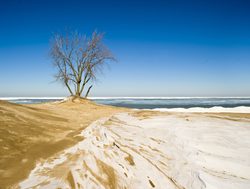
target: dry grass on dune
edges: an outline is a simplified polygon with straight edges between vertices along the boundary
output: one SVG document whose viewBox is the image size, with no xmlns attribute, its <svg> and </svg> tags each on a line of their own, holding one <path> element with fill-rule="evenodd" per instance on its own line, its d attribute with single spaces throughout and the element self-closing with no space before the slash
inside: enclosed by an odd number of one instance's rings
<svg viewBox="0 0 250 189">
<path fill-rule="evenodd" d="M 36 162 L 46 158 L 76 143 L 81 139 L 77 136 L 81 131 L 84 128 L 94 121 L 102 117 L 108 116 L 112 114 L 123 110 L 124 109 L 98 105 L 88 100 L 82 99 L 69 98 L 65 101 L 50 103 L 31 105 L 21 105 L 9 103 L 4 101 L 0 101 L 0 181 L 0 188 L 5 188 L 25 178 L 33 167 L 34 167 Z"/>
</svg>

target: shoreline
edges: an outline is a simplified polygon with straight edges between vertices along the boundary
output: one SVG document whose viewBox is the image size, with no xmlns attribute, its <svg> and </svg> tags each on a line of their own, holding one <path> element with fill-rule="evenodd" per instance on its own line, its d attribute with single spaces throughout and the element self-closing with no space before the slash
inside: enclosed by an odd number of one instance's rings
<svg viewBox="0 0 250 189">
<path fill-rule="evenodd" d="M 186 108 L 158 108 L 152 109 L 152 111 L 169 112 L 183 112 L 189 113 L 187 112 L 194 113 L 248 113 L 246 114 L 250 113 L 250 107 L 246 106 L 240 106 L 231 108 L 227 107 L 216 106 L 209 108 L 198 107 Z M 144 110 L 151 110 L 149 109 L 141 109 Z M 139 110 L 138 108 L 137 110 Z"/>
<path fill-rule="evenodd" d="M 219 97 L 215 98 L 199 97 L 158 97 L 160 98 L 154 97 L 89 97 L 88 100 L 91 100 L 98 104 L 123 108 L 127 108 L 137 110 L 150 110 L 155 111 L 178 112 L 221 112 L 244 113 L 250 113 L 250 98 L 234 97 Z M 64 101 L 68 99 L 64 97 L 10 97 L 2 98 L 0 96 L 0 100 L 3 99 L 10 102 L 18 104 L 41 104 L 49 102 Z"/>
</svg>

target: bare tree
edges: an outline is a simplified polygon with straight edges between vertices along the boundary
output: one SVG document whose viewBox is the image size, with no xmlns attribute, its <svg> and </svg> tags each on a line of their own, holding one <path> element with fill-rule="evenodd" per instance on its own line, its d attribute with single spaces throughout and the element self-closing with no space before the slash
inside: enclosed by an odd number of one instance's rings
<svg viewBox="0 0 250 189">
<path fill-rule="evenodd" d="M 53 64 L 57 70 L 55 77 L 57 81 L 61 81 L 67 88 L 71 95 L 80 97 L 87 86 L 88 87 L 85 96 L 87 97 L 93 85 L 93 82 L 96 80 L 97 74 L 103 70 L 103 66 L 107 63 L 115 60 L 113 56 L 107 47 L 103 43 L 103 33 L 93 32 L 91 37 L 89 37 L 82 35 L 77 32 L 72 33 L 68 33 L 65 35 L 61 35 L 59 34 L 55 35 L 52 42 L 50 54 L 53 60 Z"/>
</svg>

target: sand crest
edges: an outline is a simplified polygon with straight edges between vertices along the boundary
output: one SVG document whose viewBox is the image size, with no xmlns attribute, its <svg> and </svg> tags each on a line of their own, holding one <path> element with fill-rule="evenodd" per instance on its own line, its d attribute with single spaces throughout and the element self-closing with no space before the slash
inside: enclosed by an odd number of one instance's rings
<svg viewBox="0 0 250 189">
<path fill-rule="evenodd" d="M 74 145 L 83 139 L 79 135 L 84 128 L 94 121 L 104 116 L 109 116 L 113 114 L 125 110 L 108 106 L 99 105 L 87 100 L 70 98 L 61 102 L 53 103 L 48 103 L 32 105 L 20 105 L 11 103 L 4 101 L 0 101 L 0 188 L 7 188 L 12 185 L 19 182 L 27 177 L 32 169 L 34 169 L 37 162 L 41 162 L 61 151 Z"/>
</svg>

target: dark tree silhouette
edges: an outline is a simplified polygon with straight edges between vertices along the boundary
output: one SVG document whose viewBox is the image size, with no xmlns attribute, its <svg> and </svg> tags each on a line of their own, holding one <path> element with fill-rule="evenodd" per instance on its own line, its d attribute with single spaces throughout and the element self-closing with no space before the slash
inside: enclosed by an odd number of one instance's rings
<svg viewBox="0 0 250 189">
<path fill-rule="evenodd" d="M 86 88 L 85 98 L 87 97 L 90 91 L 93 86 L 93 82 L 96 80 L 98 73 L 102 72 L 104 65 L 111 61 L 115 61 L 115 59 L 110 51 L 103 43 L 103 33 L 93 32 L 91 37 L 87 37 L 76 32 L 63 35 L 58 34 L 54 36 L 51 47 L 50 54 L 53 60 L 53 64 L 57 70 L 55 77 L 57 81 L 61 81 L 67 88 L 71 95 L 80 97 L 85 89 Z"/>
</svg>

